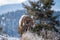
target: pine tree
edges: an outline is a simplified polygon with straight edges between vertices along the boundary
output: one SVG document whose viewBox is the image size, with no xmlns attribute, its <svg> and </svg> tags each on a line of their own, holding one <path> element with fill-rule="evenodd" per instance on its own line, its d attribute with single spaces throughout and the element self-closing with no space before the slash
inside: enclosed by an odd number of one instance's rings
<svg viewBox="0 0 60 40">
<path fill-rule="evenodd" d="M 0 36 L 2 33 L 2 27 L 0 27 Z"/>
<path fill-rule="evenodd" d="M 55 15 L 53 14 L 55 14 L 53 10 L 51 10 L 51 9 L 54 4 L 54 0 L 38 0 L 35 2 L 36 1 L 31 1 L 29 0 L 29 4 L 31 4 L 29 6 L 24 4 L 23 2 L 24 9 L 25 8 L 26 9 L 28 14 L 31 15 L 33 15 L 35 17 L 35 21 L 39 22 L 37 23 L 35 28 L 34 29 L 35 32 L 38 31 L 42 30 L 44 28 L 46 30 L 53 30 L 54 29 L 57 33 L 58 31 L 59 30 L 55 27 L 59 27 L 60 25 L 60 21 L 58 20 L 56 20 L 60 15 L 53 16 Z"/>
</svg>

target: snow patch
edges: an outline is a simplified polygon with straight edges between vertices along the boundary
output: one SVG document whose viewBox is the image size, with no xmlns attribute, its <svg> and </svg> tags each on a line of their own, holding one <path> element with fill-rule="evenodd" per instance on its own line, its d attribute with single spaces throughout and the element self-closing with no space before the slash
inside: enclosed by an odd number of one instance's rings
<svg viewBox="0 0 60 40">
<path fill-rule="evenodd" d="M 0 40 L 21 40 L 19 38 L 13 37 L 8 37 L 0 35 Z"/>
</svg>

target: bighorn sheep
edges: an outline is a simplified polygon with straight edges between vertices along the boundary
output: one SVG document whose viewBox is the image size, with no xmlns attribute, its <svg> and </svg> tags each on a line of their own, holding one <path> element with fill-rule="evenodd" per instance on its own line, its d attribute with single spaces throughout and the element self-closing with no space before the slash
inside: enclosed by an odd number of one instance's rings
<svg viewBox="0 0 60 40">
<path fill-rule="evenodd" d="M 29 29 L 34 26 L 34 22 L 33 17 L 32 17 L 28 15 L 22 15 L 19 21 L 19 23 L 18 32 L 22 35 L 25 31 L 26 33 L 27 29 Z"/>
</svg>

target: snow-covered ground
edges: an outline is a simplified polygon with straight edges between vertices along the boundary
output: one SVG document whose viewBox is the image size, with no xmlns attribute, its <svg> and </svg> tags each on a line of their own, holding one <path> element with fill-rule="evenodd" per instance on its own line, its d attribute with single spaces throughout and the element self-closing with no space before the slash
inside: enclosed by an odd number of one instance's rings
<svg viewBox="0 0 60 40">
<path fill-rule="evenodd" d="M 19 38 L 13 37 L 8 37 L 7 40 L 21 40 Z"/>
<path fill-rule="evenodd" d="M 20 40 L 20 38 L 14 37 L 8 37 L 0 35 L 0 40 Z"/>
</svg>

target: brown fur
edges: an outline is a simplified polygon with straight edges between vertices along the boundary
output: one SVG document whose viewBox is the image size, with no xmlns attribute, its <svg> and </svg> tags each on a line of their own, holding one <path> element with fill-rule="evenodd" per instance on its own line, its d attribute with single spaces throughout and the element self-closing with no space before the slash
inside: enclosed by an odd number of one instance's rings
<svg viewBox="0 0 60 40">
<path fill-rule="evenodd" d="M 23 17 L 22 22 L 21 20 L 21 24 L 19 24 L 18 30 L 19 34 L 21 34 L 22 35 L 25 31 L 26 33 L 27 29 L 32 27 L 34 23 L 32 18 L 30 17 Z M 23 23 L 25 23 L 24 27 L 23 24 Z M 20 20 L 19 19 L 19 21 L 20 21 Z M 30 23 L 30 24 L 29 25 L 29 23 Z"/>
</svg>

